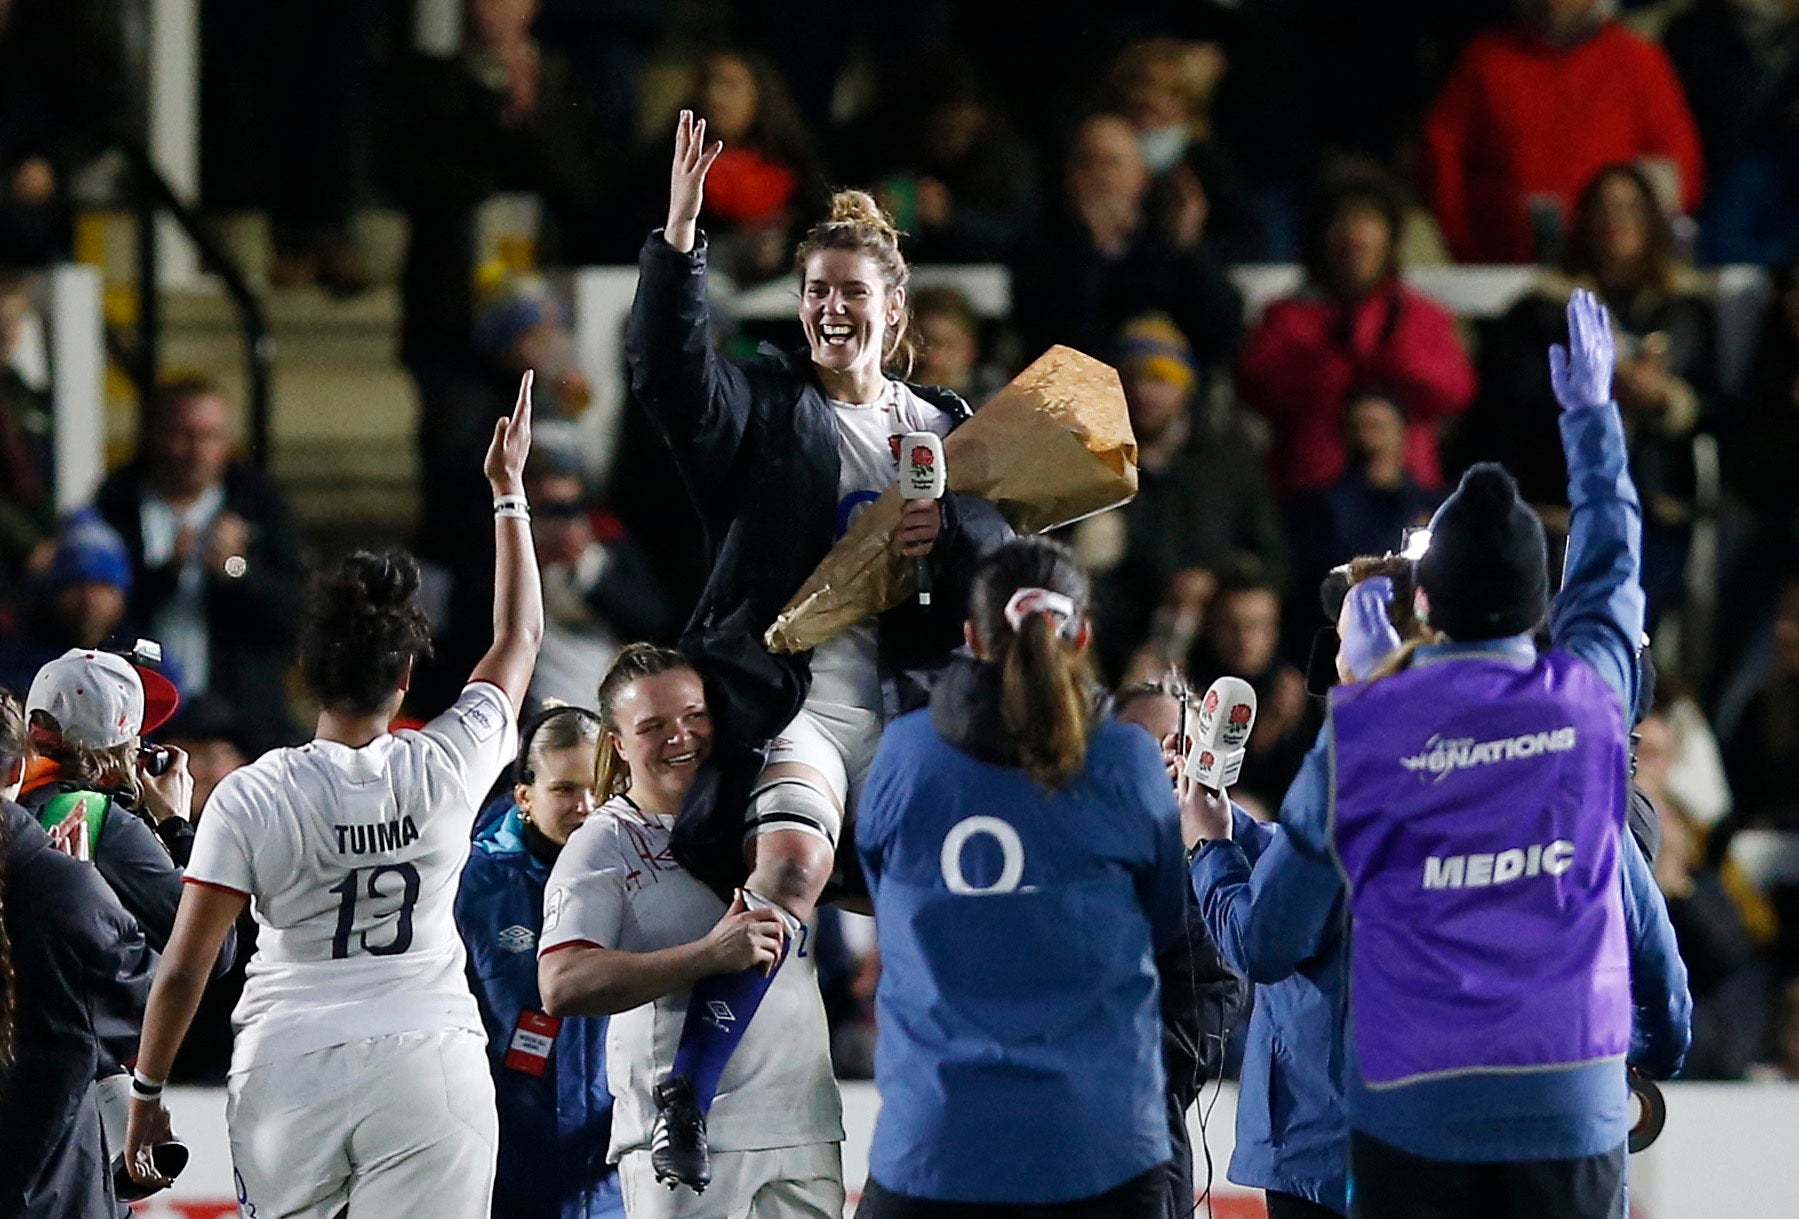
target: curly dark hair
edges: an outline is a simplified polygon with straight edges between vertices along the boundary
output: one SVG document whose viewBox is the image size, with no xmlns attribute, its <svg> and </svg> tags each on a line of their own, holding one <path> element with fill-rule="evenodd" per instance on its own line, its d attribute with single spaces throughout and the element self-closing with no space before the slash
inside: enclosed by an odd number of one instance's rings
<svg viewBox="0 0 1799 1219">
<path fill-rule="evenodd" d="M 327 710 L 364 715 L 379 710 L 393 697 L 415 659 L 431 655 L 430 626 L 418 600 L 421 578 L 416 560 L 402 551 L 380 554 L 358 551 L 346 557 L 333 569 L 314 578 L 300 640 L 300 665 L 307 687 Z"/>
</svg>

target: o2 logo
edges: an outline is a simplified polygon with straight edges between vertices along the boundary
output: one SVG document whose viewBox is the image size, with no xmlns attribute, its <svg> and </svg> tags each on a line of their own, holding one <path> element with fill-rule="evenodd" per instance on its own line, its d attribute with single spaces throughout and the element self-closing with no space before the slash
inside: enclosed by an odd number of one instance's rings
<svg viewBox="0 0 1799 1219">
<path fill-rule="evenodd" d="M 950 892 L 961 895 L 1005 894 L 1018 890 L 1024 867 L 1024 848 L 1018 832 L 1011 824 L 997 817 L 979 815 L 964 819 L 951 828 L 944 841 L 940 856 L 940 867 L 944 881 Z M 963 852 L 968 843 L 978 836 L 989 837 L 997 843 L 1001 854 L 1001 867 L 998 877 L 988 885 L 976 885 L 969 881 L 963 867 Z"/>
<path fill-rule="evenodd" d="M 840 540 L 847 532 L 856 517 L 862 509 L 880 498 L 880 492 L 872 490 L 863 490 L 849 493 L 840 500 L 837 509 L 834 532 L 834 540 Z"/>
</svg>

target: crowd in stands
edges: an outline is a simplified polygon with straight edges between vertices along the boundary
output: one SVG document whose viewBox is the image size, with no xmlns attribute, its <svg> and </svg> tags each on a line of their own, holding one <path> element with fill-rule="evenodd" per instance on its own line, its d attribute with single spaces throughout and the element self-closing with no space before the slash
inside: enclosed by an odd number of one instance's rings
<svg viewBox="0 0 1799 1219">
<path fill-rule="evenodd" d="M 486 637 L 492 559 L 479 457 L 524 368 L 536 368 L 541 441 L 527 476 L 549 622 L 533 695 L 591 705 L 598 677 L 625 641 L 672 642 L 695 601 L 707 543 L 665 454 L 632 411 L 611 440 L 603 486 L 575 427 L 594 394 L 577 364 L 567 302 L 530 269 L 630 261 L 662 210 L 673 112 L 691 106 L 726 145 L 708 180 L 703 217 L 715 274 L 747 287 L 791 276 L 793 245 L 835 185 L 869 187 L 905 230 L 913 263 L 1000 263 L 1010 269 L 1011 316 L 988 320 L 954 287 L 913 292 L 914 381 L 951 387 L 976 406 L 1050 344 L 1075 346 L 1119 369 L 1141 455 L 1139 496 L 1068 531 L 1096 580 L 1097 650 L 1109 683 L 1246 677 L 1262 703 L 1239 796 L 1272 817 L 1322 717 L 1303 675 L 1325 574 L 1356 555 L 1393 551 L 1470 462 L 1502 460 L 1555 535 L 1567 528 L 1566 476 L 1545 355 L 1576 286 L 1598 291 L 1621 329 L 1616 387 L 1645 508 L 1643 576 L 1658 653 L 1712 657 L 1703 673 L 1666 665 L 1640 736 L 1637 778 L 1663 819 L 1656 875 L 1670 902 L 1700 1013 L 1689 1076 L 1799 1075 L 1799 872 L 1760 867 L 1799 837 L 1799 321 L 1799 0 L 1133 3 L 1039 0 L 1027 29 L 1002 4 L 936 2 L 863 6 L 467 0 L 460 50 L 428 57 L 370 0 L 203 3 L 206 205 L 269 211 L 278 251 L 273 280 L 352 295 L 368 283 L 348 223 L 354 207 L 381 201 L 408 220 L 397 351 L 420 388 L 418 553 L 443 575 L 436 665 L 414 687 L 419 714 L 440 708 Z M 289 697 L 297 602 L 309 550 L 278 487 L 242 460 L 237 405 L 207 381 L 175 382 L 144 405 L 136 450 L 81 512 L 52 511 L 48 398 L 12 358 L 30 288 L 7 270 L 0 293 L 0 684 L 18 690 L 63 647 L 154 637 L 193 709 L 168 730 L 214 775 L 295 734 L 306 711 Z M 0 266 L 31 267 L 68 252 L 69 175 L 118 121 L 105 90 L 74 87 L 55 55 L 93 14 L 66 0 L 0 3 Z M 1407 283 L 1408 268 L 1440 263 L 1535 265 L 1536 284 L 1500 316 L 1472 323 Z M 865 1070 L 874 969 L 865 931 L 846 924 L 823 955 L 841 1068 Z M 1710 269 L 1739 261 L 1765 267 L 1775 285 L 1746 375 L 1732 385 L 1721 362 Z M 495 196 L 534 197 L 529 256 L 493 258 L 480 231 Z M 1298 263 L 1300 286 L 1255 313 L 1228 272 L 1264 261 Z M 1717 612 L 1683 616 L 1701 528 Z M 794 340 L 745 323 L 729 341 Z M 1723 504 L 1705 499 L 1716 452 Z"/>
</svg>

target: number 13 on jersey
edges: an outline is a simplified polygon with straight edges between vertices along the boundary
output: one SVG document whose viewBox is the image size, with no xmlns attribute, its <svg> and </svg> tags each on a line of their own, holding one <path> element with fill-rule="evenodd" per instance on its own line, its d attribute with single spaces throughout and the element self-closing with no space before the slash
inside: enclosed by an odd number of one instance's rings
<svg viewBox="0 0 1799 1219">
<path fill-rule="evenodd" d="M 420 894 L 420 878 L 417 868 L 410 862 L 363 869 L 351 869 L 343 881 L 327 891 L 341 896 L 332 948 L 332 959 L 345 959 L 351 955 L 358 901 L 365 899 L 382 902 L 398 902 L 398 908 L 375 915 L 382 926 L 393 918 L 393 932 L 385 941 L 371 942 L 371 931 L 367 930 L 355 937 L 357 947 L 371 955 L 386 956 L 404 953 L 410 947 L 413 936 L 413 912 Z"/>
</svg>

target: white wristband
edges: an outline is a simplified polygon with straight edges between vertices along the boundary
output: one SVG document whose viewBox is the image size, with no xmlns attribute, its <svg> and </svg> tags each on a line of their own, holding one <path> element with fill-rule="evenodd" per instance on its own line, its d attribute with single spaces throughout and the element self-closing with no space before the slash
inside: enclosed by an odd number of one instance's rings
<svg viewBox="0 0 1799 1219">
<path fill-rule="evenodd" d="M 151 1101 L 159 1099 L 165 1087 L 165 1082 L 153 1080 L 134 1069 L 132 1073 L 130 1090 L 133 1098 L 142 1100 Z"/>
<path fill-rule="evenodd" d="M 514 518 L 529 521 L 531 516 L 528 506 L 522 502 L 497 504 L 493 513 L 496 518 Z"/>
</svg>

